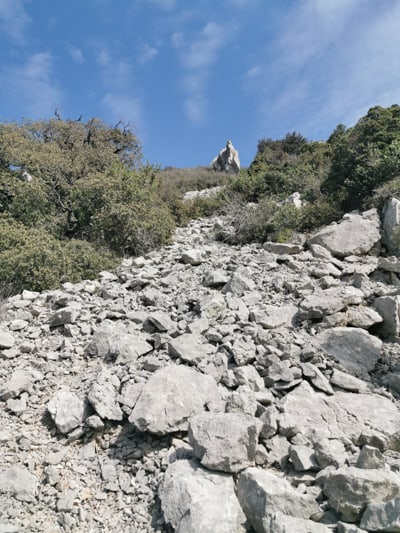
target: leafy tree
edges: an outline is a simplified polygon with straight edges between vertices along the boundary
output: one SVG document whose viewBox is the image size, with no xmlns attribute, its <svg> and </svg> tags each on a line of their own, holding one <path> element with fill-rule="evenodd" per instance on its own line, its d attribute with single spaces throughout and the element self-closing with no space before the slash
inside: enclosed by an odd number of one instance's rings
<svg viewBox="0 0 400 533">
<path fill-rule="evenodd" d="M 400 106 L 394 105 L 388 108 L 377 106 L 370 109 L 365 117 L 361 118 L 355 126 L 346 130 L 337 128 L 328 141 L 333 145 L 332 163 L 330 171 L 322 186 L 323 192 L 332 196 L 340 206 L 342 210 L 361 208 L 372 195 L 375 189 L 400 174 L 400 161 L 398 155 L 398 149 L 400 138 Z"/>
</svg>

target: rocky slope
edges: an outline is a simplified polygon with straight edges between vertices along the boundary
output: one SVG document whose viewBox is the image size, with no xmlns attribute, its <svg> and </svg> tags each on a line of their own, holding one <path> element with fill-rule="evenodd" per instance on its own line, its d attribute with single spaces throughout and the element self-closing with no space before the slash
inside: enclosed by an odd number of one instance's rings
<svg viewBox="0 0 400 533">
<path fill-rule="evenodd" d="M 214 239 L 215 232 L 228 232 L 226 219 L 197 221 L 177 231 L 174 244 L 144 257 L 126 261 L 117 274 L 103 272 L 97 281 L 88 281 L 39 294 L 27 291 L 2 303 L 0 333 L 0 533 L 25 532 L 186 532 L 355 533 L 359 531 L 400 531 L 400 348 L 397 342 L 399 323 L 399 260 L 377 257 L 380 242 L 379 221 L 374 211 L 362 216 L 352 215 L 314 236 L 305 247 L 298 245 L 230 246 Z"/>
</svg>

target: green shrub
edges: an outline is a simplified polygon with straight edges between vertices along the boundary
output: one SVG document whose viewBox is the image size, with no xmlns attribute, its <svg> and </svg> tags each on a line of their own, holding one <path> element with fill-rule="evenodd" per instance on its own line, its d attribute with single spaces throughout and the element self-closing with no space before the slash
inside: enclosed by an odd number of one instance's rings
<svg viewBox="0 0 400 533">
<path fill-rule="evenodd" d="M 27 289 L 40 291 L 57 287 L 65 281 L 75 282 L 80 280 L 93 278 L 102 270 L 115 268 L 117 262 L 109 253 L 96 251 L 90 243 L 74 240 L 60 241 L 44 231 L 28 228 L 9 219 L 0 219 L 0 286 L 14 293 Z"/>
</svg>

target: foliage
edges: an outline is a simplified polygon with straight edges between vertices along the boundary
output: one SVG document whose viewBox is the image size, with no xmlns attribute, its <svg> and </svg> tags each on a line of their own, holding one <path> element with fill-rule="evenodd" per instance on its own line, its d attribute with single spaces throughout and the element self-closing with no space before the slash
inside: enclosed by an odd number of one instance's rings
<svg viewBox="0 0 400 533">
<path fill-rule="evenodd" d="M 322 185 L 322 192 L 331 195 L 342 210 L 356 209 L 364 207 L 377 188 L 400 175 L 400 106 L 394 105 L 388 108 L 377 106 L 370 109 L 365 117 L 361 118 L 353 128 L 336 130 L 329 140 L 333 149 L 331 169 L 326 179 Z"/>
<path fill-rule="evenodd" d="M 56 287 L 66 281 L 75 281 L 95 277 L 99 271 L 114 268 L 117 261 L 107 252 L 97 250 L 89 243 L 83 241 L 73 240 L 61 241 L 42 230 L 27 228 L 23 225 L 10 219 L 2 218 L 0 222 L 0 286 L 12 292 L 17 292 L 26 288 L 39 291 Z"/>
</svg>

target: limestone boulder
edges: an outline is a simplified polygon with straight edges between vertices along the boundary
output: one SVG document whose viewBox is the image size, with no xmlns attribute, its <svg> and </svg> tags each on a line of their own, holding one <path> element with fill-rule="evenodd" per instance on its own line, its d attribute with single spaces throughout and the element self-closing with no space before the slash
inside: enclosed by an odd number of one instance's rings
<svg viewBox="0 0 400 533">
<path fill-rule="evenodd" d="M 344 466 L 327 474 L 323 487 L 323 490 L 328 499 L 330 506 L 337 512 L 338 512 L 343 520 L 349 522 L 354 522 L 358 521 L 367 505 L 373 502 L 387 502 L 400 495 L 400 477 L 393 472 L 381 469 L 362 469 L 354 467 L 348 467 Z"/>
<path fill-rule="evenodd" d="M 369 504 L 365 510 L 361 518 L 360 527 L 368 531 L 373 532 L 377 531 L 381 532 L 398 533 L 400 532 L 400 496 L 386 502 L 374 502 Z"/>
<path fill-rule="evenodd" d="M 400 334 L 400 296 L 382 296 L 375 299 L 374 305 L 379 314 L 383 317 L 383 322 L 379 326 L 379 333 L 385 338 L 389 338 L 398 337 Z"/>
<path fill-rule="evenodd" d="M 27 469 L 17 465 L 15 465 L 4 470 L 0 471 L 0 493 L 4 493 L 13 495 L 18 500 L 26 502 L 33 502 L 36 496 L 39 483 L 38 478 Z"/>
<path fill-rule="evenodd" d="M 233 174 L 238 174 L 240 170 L 240 164 L 239 153 L 234 147 L 231 141 L 228 140 L 225 147 L 219 153 L 211 162 L 211 166 L 214 170 L 223 172 L 227 172 Z"/>
<path fill-rule="evenodd" d="M 57 428 L 61 433 L 66 434 L 68 433 L 80 425 L 84 420 L 87 413 L 86 402 L 77 396 L 67 388 L 59 390 L 48 403 L 47 408 Z"/>
<path fill-rule="evenodd" d="M 379 214 L 376 209 L 372 209 L 361 214 L 346 214 L 339 223 L 334 223 L 319 230 L 310 237 L 307 242 L 308 245 L 318 244 L 329 250 L 335 256 L 340 257 L 344 257 L 352 255 L 363 255 L 370 252 L 379 245 L 381 238 Z"/>
<path fill-rule="evenodd" d="M 400 412 L 394 403 L 387 398 L 373 393 L 367 394 L 335 391 L 334 396 L 328 396 L 324 393 L 316 392 L 308 383 L 304 382 L 296 388 L 290 392 L 280 401 L 279 408 L 281 412 L 278 418 L 278 423 L 281 432 L 301 435 L 310 442 L 315 442 L 321 438 L 336 439 L 348 438 L 356 442 L 361 434 L 368 430 L 373 430 L 386 437 L 391 448 L 399 450 L 400 442 Z"/>
<path fill-rule="evenodd" d="M 400 244 L 398 236 L 398 231 L 400 223 L 400 201 L 395 198 L 391 198 L 385 203 L 383 210 L 383 241 L 389 253 L 396 256 L 399 256 L 400 250 Z"/>
<path fill-rule="evenodd" d="M 159 495 L 164 516 L 166 522 L 172 526 L 177 533 L 241 533 L 246 531 L 246 519 L 235 493 L 235 488 L 233 479 L 230 475 L 208 471 L 192 461 L 186 460 L 179 460 L 169 466 L 159 489 Z"/>
<path fill-rule="evenodd" d="M 261 425 L 260 421 L 251 416 L 236 412 L 228 413 L 205 413 L 189 418 L 189 441 L 193 448 L 195 456 L 201 461 L 202 465 L 212 470 L 235 473 L 253 465 L 256 452 Z"/>
<path fill-rule="evenodd" d="M 145 384 L 129 418 L 130 422 L 140 431 L 147 431 L 155 434 L 162 435 L 181 430 L 187 430 L 189 417 L 204 411 L 207 404 L 221 401 L 221 396 L 215 380 L 211 376 L 202 374 L 193 368 L 180 365 L 170 364 L 154 373 Z"/>
<path fill-rule="evenodd" d="M 338 312 L 346 308 L 347 306 L 360 304 L 364 298 L 363 292 L 359 289 L 349 286 L 345 286 L 341 287 L 333 287 L 323 290 L 316 290 L 312 293 L 304 298 L 300 304 L 299 315 L 305 319 L 319 319 Z"/>
<path fill-rule="evenodd" d="M 171 340 L 168 344 L 168 349 L 171 356 L 177 357 L 184 361 L 191 363 L 199 363 L 208 359 L 208 356 L 216 351 L 216 347 L 210 344 L 200 335 L 185 333 Z"/>
<path fill-rule="evenodd" d="M 368 378 L 368 372 L 374 368 L 380 356 L 382 347 L 382 341 L 378 338 L 369 334 L 366 330 L 359 328 L 336 327 L 328 329 L 320 333 L 316 338 L 316 343 L 325 354 L 335 360 L 349 372 L 357 377 Z"/>
<path fill-rule="evenodd" d="M 119 378 L 104 366 L 100 371 L 95 381 L 93 382 L 88 394 L 88 399 L 91 404 L 100 417 L 110 420 L 120 421 L 123 417 L 123 413 L 117 401 L 120 385 Z"/>
<path fill-rule="evenodd" d="M 252 526 L 256 532 L 263 532 L 268 530 L 264 528 L 263 522 L 268 521 L 270 516 L 278 512 L 298 518 L 303 519 L 308 519 L 319 512 L 319 508 L 318 504 L 312 495 L 306 494 L 296 489 L 285 479 L 279 476 L 271 471 L 253 467 L 245 470 L 239 475 L 237 489 L 238 498 L 243 509 Z"/>
<path fill-rule="evenodd" d="M 264 533 L 332 533 L 332 529 L 326 525 L 309 520 L 299 518 L 284 514 L 281 512 L 277 512 L 270 516 L 262 520 L 262 530 L 256 530 L 257 533 L 261 532 Z"/>
</svg>

